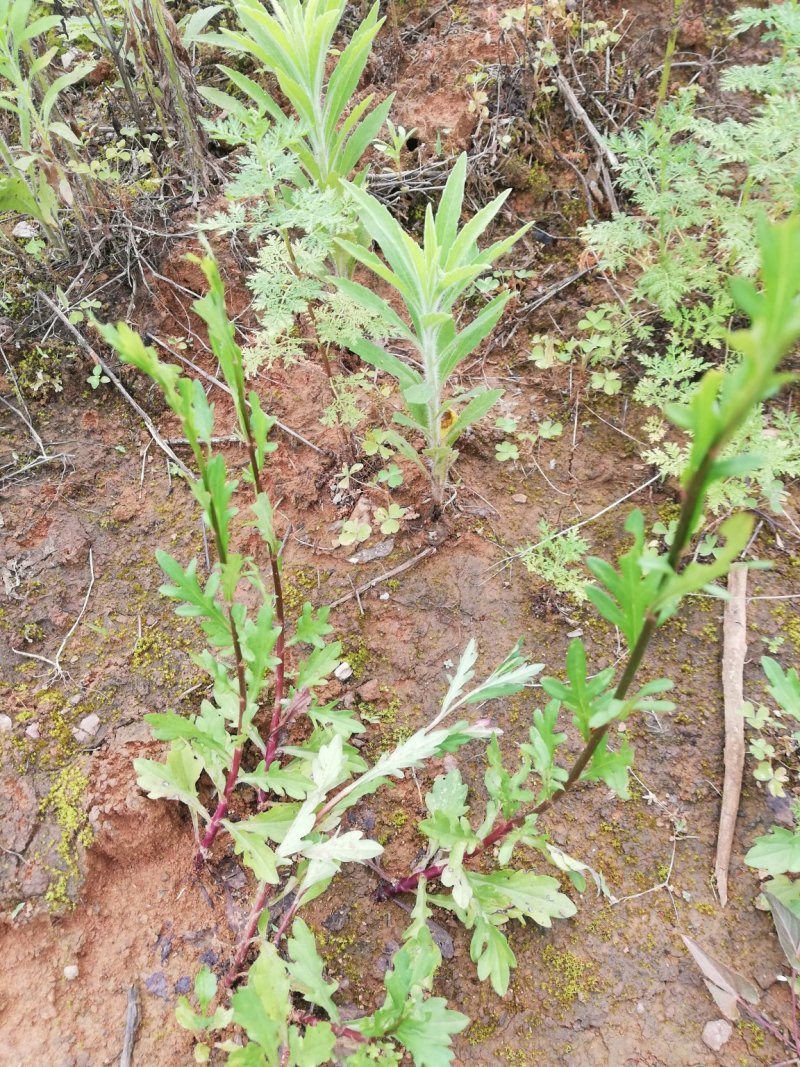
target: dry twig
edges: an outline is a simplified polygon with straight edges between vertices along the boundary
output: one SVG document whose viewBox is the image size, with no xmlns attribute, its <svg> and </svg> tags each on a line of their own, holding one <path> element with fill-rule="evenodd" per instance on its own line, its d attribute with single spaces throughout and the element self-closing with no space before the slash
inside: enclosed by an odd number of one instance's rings
<svg viewBox="0 0 800 1067">
<path fill-rule="evenodd" d="M 126 1019 L 123 1048 L 120 1056 L 119 1067 L 131 1067 L 134 1044 L 141 1019 L 139 1004 L 139 994 L 136 986 L 132 985 L 128 990 Z"/>
<path fill-rule="evenodd" d="M 728 578 L 728 590 L 730 597 L 725 606 L 723 630 L 724 637 L 722 671 L 725 729 L 724 764 L 725 768 L 715 867 L 716 884 L 722 906 L 727 904 L 728 871 L 741 790 L 745 753 L 743 705 L 743 670 L 746 652 L 746 596 L 747 570 L 745 564 L 736 564 L 731 567 Z"/>
<path fill-rule="evenodd" d="M 88 559 L 90 572 L 90 581 L 80 610 L 73 624 L 61 642 L 53 660 L 36 654 L 26 652 L 12 647 L 12 652 L 18 655 L 44 663 L 50 666 L 57 677 L 64 679 L 65 675 L 60 663 L 60 659 L 70 638 L 77 628 L 86 610 L 91 594 L 95 580 L 92 551 L 90 547 Z"/>
<path fill-rule="evenodd" d="M 367 591 L 381 583 L 409 570 L 418 563 L 436 553 L 436 548 L 429 546 L 410 559 L 378 577 L 372 579 L 336 600 L 329 607 L 334 608 L 343 604 L 354 598 L 358 598 Z"/>
<path fill-rule="evenodd" d="M 159 434 L 151 418 L 125 388 L 119 379 L 104 362 L 88 342 L 69 320 L 62 310 L 43 292 L 42 298 L 82 348 L 114 385 L 126 401 L 137 413 L 141 418 L 154 441 L 176 467 L 192 481 L 195 476 Z"/>
</svg>

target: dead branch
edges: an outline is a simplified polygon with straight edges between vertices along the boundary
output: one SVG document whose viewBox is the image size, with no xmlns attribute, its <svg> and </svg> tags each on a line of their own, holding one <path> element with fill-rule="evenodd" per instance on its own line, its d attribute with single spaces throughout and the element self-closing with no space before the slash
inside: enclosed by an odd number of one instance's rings
<svg viewBox="0 0 800 1067">
<path fill-rule="evenodd" d="M 126 1018 L 123 1049 L 120 1056 L 119 1067 L 131 1067 L 134 1045 L 140 1021 L 139 997 L 137 987 L 133 984 L 128 990 Z"/>
<path fill-rule="evenodd" d="M 179 470 L 192 481 L 194 477 L 191 471 L 159 434 L 151 418 L 125 388 L 119 379 L 104 362 L 88 342 L 69 320 L 62 310 L 43 292 L 42 298 L 78 343 L 114 385 L 126 401 L 137 413 L 143 421 L 153 440 Z"/>
<path fill-rule="evenodd" d="M 730 598 L 725 605 L 723 631 L 724 636 L 722 672 L 725 730 L 724 763 L 724 778 L 715 867 L 715 877 L 721 905 L 726 906 L 728 872 L 740 797 L 745 754 L 743 703 L 743 670 L 746 652 L 746 596 L 747 570 L 745 564 L 736 564 L 731 567 L 728 578 L 728 590 Z"/>
</svg>

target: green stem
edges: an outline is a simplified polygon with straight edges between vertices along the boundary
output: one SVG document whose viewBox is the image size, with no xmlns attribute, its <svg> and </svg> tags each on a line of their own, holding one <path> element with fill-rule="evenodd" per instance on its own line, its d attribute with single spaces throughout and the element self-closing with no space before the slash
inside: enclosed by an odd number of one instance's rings
<svg viewBox="0 0 800 1067">
<path fill-rule="evenodd" d="M 666 46 L 661 78 L 654 113 L 654 120 L 658 123 L 660 112 L 668 93 L 672 67 L 672 63 L 677 41 L 680 25 L 680 15 L 684 0 L 674 0 L 671 31 Z"/>
<path fill-rule="evenodd" d="M 691 538 L 698 506 L 703 497 L 710 468 L 719 452 L 736 428 L 737 423 L 735 417 L 717 435 L 687 485 L 675 534 L 667 559 L 669 572 L 663 576 L 659 586 L 659 592 L 676 569 Z M 529 812 L 521 813 L 495 827 L 474 851 L 471 855 L 479 855 L 503 839 L 512 831 L 522 826 L 529 815 L 538 815 L 546 811 L 574 788 L 610 728 L 610 722 L 591 731 L 584 747 L 573 764 L 566 780 L 554 793 L 544 799 Z M 657 617 L 651 613 L 646 617 L 614 693 L 615 700 L 624 700 L 644 659 L 658 624 Z M 389 895 L 413 891 L 423 876 L 429 881 L 441 876 L 447 864 L 438 864 L 423 871 L 416 872 L 389 885 L 385 890 Z"/>
</svg>

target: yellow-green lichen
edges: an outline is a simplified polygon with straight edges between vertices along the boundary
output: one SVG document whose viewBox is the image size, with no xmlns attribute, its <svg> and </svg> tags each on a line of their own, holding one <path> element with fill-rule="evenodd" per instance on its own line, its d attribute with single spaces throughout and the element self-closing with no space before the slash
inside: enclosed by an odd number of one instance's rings
<svg viewBox="0 0 800 1067">
<path fill-rule="evenodd" d="M 88 848 L 93 839 L 93 832 L 83 805 L 83 796 L 88 784 L 88 780 L 76 763 L 63 768 L 56 778 L 50 790 L 40 803 L 40 814 L 51 813 L 60 829 L 60 839 L 55 850 L 62 866 L 49 868 L 50 883 L 45 894 L 45 902 L 52 910 L 75 905 L 69 894 L 70 885 L 76 881 L 79 875 L 78 854 L 79 847 Z"/>
<path fill-rule="evenodd" d="M 542 955 L 542 960 L 547 977 L 541 986 L 543 992 L 558 1003 L 563 1008 L 567 1008 L 577 1000 L 585 1001 L 588 995 L 597 992 L 600 988 L 600 982 L 596 972 L 596 965 L 590 961 L 580 958 L 568 950 L 560 951 L 553 945 L 545 945 Z"/>
</svg>

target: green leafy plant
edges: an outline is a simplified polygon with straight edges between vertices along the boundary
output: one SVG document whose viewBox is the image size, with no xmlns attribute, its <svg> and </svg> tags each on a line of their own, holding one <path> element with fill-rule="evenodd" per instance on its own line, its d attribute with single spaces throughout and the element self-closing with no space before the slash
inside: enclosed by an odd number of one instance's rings
<svg viewBox="0 0 800 1067">
<path fill-rule="evenodd" d="M 308 179 L 320 189 L 334 188 L 356 171 L 365 152 L 382 127 L 392 104 L 392 95 L 373 108 L 373 96 L 367 96 L 346 114 L 368 58 L 373 40 L 384 20 L 378 18 L 378 4 L 373 6 L 337 59 L 329 76 L 325 76 L 327 61 L 332 52 L 332 41 L 345 9 L 345 0 L 271 0 L 272 14 L 255 0 L 235 7 L 244 32 L 225 30 L 220 34 L 207 35 L 205 39 L 237 51 L 248 53 L 275 75 L 300 124 L 302 135 L 293 146 Z M 234 85 L 252 99 L 262 112 L 280 124 L 287 117 L 267 92 L 250 79 L 227 67 L 222 68 Z M 205 90 L 205 95 L 214 102 L 231 107 L 216 91 Z"/>
<path fill-rule="evenodd" d="M 733 462 L 740 471 L 759 462 L 753 454 L 724 459 L 726 449 L 752 408 L 794 377 L 778 370 L 783 357 L 800 336 L 800 261 L 795 253 L 800 235 L 800 217 L 777 226 L 760 225 L 762 290 L 741 277 L 731 282 L 734 299 L 751 320 L 751 327 L 731 333 L 729 343 L 739 354 L 739 362 L 726 370 L 709 370 L 685 406 L 669 406 L 665 415 L 691 435 L 692 445 L 682 477 L 683 499 L 668 551 L 648 546 L 642 512 L 631 512 L 625 526 L 633 541 L 614 566 L 598 557 L 585 561 L 597 583 L 586 587 L 586 596 L 601 616 L 618 629 L 626 652 L 621 665 L 590 673 L 584 641 L 575 637 L 568 647 L 564 677 L 544 676 L 541 686 L 551 702 L 534 712 L 529 744 L 520 745 L 519 766 L 507 771 L 495 744 L 489 745 L 485 782 L 489 798 L 485 815 L 477 828 L 470 818 L 465 789 L 456 772 L 438 780 L 426 803 L 431 817 L 419 827 L 430 837 L 435 854 L 422 869 L 389 884 L 388 893 L 409 892 L 422 877 L 451 891 L 430 899 L 454 912 L 473 933 L 471 952 L 481 977 L 491 977 L 495 990 L 506 991 L 514 957 L 500 928 L 509 917 L 529 917 L 545 925 L 572 902 L 559 899 L 556 881 L 505 868 L 517 843 L 544 852 L 558 868 L 582 879 L 587 866 L 553 849 L 539 827 L 540 816 L 581 781 L 601 780 L 616 794 L 625 799 L 633 751 L 625 736 L 618 747 L 612 747 L 610 729 L 636 712 L 658 713 L 673 706 L 662 698 L 673 683 L 661 678 L 636 688 L 636 679 L 656 630 L 675 614 L 685 596 L 702 589 L 722 593 L 715 585 L 749 542 L 753 527 L 752 515 L 734 514 L 719 527 L 720 547 L 707 563 L 687 557 L 711 485 L 731 472 Z M 562 708 L 570 713 L 584 747 L 569 767 L 560 762 L 560 751 L 568 737 L 558 724 Z M 487 875 L 469 867 L 472 856 L 489 860 L 496 845 L 498 869 Z"/>
<path fill-rule="evenodd" d="M 38 53 L 30 46 L 61 23 L 60 15 L 41 15 L 33 0 L 0 0 L 0 109 L 15 116 L 20 150 L 15 154 L 4 138 L 0 135 L 0 210 L 18 212 L 36 219 L 48 240 L 66 248 L 65 239 L 58 224 L 61 206 L 73 206 L 76 197 L 57 148 L 58 141 L 71 145 L 80 145 L 80 140 L 58 110 L 59 99 L 68 87 L 83 79 L 94 66 L 91 62 L 80 63 L 50 80 L 48 76 L 58 52 L 57 45 L 46 47 Z"/>
<path fill-rule="evenodd" d="M 341 646 L 329 640 L 328 608 L 306 605 L 292 627 L 285 615 L 281 573 L 281 551 L 272 505 L 263 484 L 272 419 L 264 413 L 255 393 L 245 394 L 243 359 L 226 312 L 222 284 L 212 259 L 201 263 L 211 289 L 194 307 L 203 319 L 236 409 L 239 439 L 249 458 L 242 478 L 252 496 L 248 517 L 267 550 L 271 579 L 268 586 L 254 557 L 234 550 L 232 525 L 239 484 L 213 446 L 214 413 L 200 384 L 183 377 L 124 325 L 100 327 L 103 335 L 124 360 L 150 376 L 161 388 L 191 447 L 198 473 L 190 483 L 217 552 L 210 574 L 201 582 L 197 559 L 184 565 L 162 551 L 157 556 L 168 580 L 160 592 L 176 602 L 177 614 L 197 619 L 209 646 L 193 659 L 209 676 L 212 695 L 188 718 L 170 711 L 146 716 L 155 737 L 170 744 L 164 761 L 135 760 L 138 784 L 150 797 L 177 800 L 189 809 L 198 842 L 196 866 L 201 868 L 221 831 L 258 881 L 256 899 L 222 988 L 237 982 L 257 931 L 268 932 L 272 907 L 282 904 L 269 944 L 262 947 L 247 984 L 232 997 L 231 1011 L 210 1008 L 215 993 L 210 977 L 202 971 L 196 987 L 197 1013 L 186 1001 L 179 1004 L 179 1021 L 201 1037 L 199 1057 L 209 1056 L 206 1034 L 237 1021 L 249 1035 L 252 1052 L 223 1043 L 232 1063 L 325 1062 L 339 1018 L 328 991 L 320 1002 L 313 993 L 321 988 L 321 967 L 309 931 L 295 916 L 300 907 L 324 891 L 344 864 L 374 861 L 383 847 L 342 823 L 350 806 L 404 773 L 495 732 L 485 719 L 464 719 L 463 709 L 520 692 L 542 668 L 525 662 L 517 646 L 483 682 L 473 683 L 478 649 L 470 641 L 452 678 L 437 715 L 368 765 L 350 740 L 365 728 L 351 711 L 317 703 L 313 694 L 338 664 Z M 422 1067 L 451 1063 L 450 1038 L 467 1020 L 427 994 L 440 957 L 427 928 L 424 890 L 420 887 L 414 922 L 386 980 L 386 1002 L 374 1014 L 347 1028 L 370 1039 L 388 1064 L 386 1042 L 399 1041 Z M 572 902 L 553 891 L 547 878 L 547 899 L 522 909 L 540 922 L 549 907 L 553 914 L 571 915 Z M 230 817 L 233 794 L 239 786 L 257 790 L 259 810 Z M 331 1022 L 317 1021 L 291 1007 L 294 992 L 325 1008 Z M 288 964 L 275 951 L 291 926 Z M 272 707 L 265 732 L 256 727 L 262 703 Z M 242 770 L 245 750 L 261 757 L 254 770 Z M 303 726 L 303 740 L 287 743 L 288 726 Z M 388 519 L 398 520 L 397 508 L 386 510 Z"/>
<path fill-rule="evenodd" d="M 726 282 L 732 270 L 752 277 L 759 265 L 757 221 L 763 211 L 774 221 L 786 218 L 798 209 L 797 165 L 800 130 L 796 96 L 800 57 L 796 2 L 740 9 L 732 16 L 736 33 L 762 25 L 767 39 L 780 44 L 780 54 L 764 64 L 730 68 L 721 75 L 723 90 L 752 93 L 755 102 L 745 119 L 705 117 L 696 88 L 683 89 L 667 100 L 663 81 L 656 116 L 608 140 L 620 164 L 618 182 L 637 212 L 590 224 L 582 233 L 589 248 L 617 278 L 626 307 L 611 314 L 609 304 L 593 311 L 578 325 L 583 334 L 560 348 L 592 363 L 591 387 L 613 395 L 619 384 L 610 366 L 633 356 L 643 370 L 633 394 L 638 401 L 659 411 L 667 404 L 684 403 L 699 375 L 710 367 L 735 359 L 725 334 L 736 309 Z M 707 505 L 712 513 L 764 503 L 779 513 L 783 508 L 784 482 L 800 474 L 800 433 L 794 420 L 774 404 L 756 405 L 728 445 L 730 455 L 749 450 L 763 452 L 765 461 L 756 469 L 719 480 L 711 487 Z M 665 475 L 677 476 L 686 460 L 686 441 L 668 433 L 661 420 L 653 420 L 644 457 Z M 673 47 L 678 23 L 675 18 L 670 42 Z"/>
<path fill-rule="evenodd" d="M 397 379 L 406 408 L 395 416 L 395 422 L 422 435 L 430 474 L 434 511 L 442 508 L 449 473 L 457 456 L 454 445 L 465 430 L 479 420 L 502 395 L 502 390 L 480 390 L 470 395 L 454 419 L 449 416 L 452 399 L 446 396 L 447 385 L 459 365 L 491 333 L 512 294 L 508 290 L 494 297 L 467 326 L 458 329 L 455 307 L 472 283 L 521 237 L 526 227 L 480 251 L 476 243 L 505 202 L 506 192 L 483 208 L 459 231 L 467 164 L 466 154 L 462 154 L 455 164 L 435 214 L 430 204 L 426 211 L 423 243 L 420 247 L 380 203 L 363 190 L 351 184 L 350 192 L 365 230 L 382 251 L 385 261 L 373 252 L 345 240 L 339 241 L 349 254 L 397 291 L 411 323 L 406 325 L 383 298 L 361 284 L 345 278 L 334 279 L 338 288 L 391 326 L 392 332 L 412 344 L 417 362 L 412 366 L 366 338 L 346 342 L 365 361 Z M 402 453 L 422 466 L 416 452 L 398 436 L 395 443 Z"/>
<path fill-rule="evenodd" d="M 386 507 L 377 507 L 373 513 L 375 521 L 379 524 L 380 532 L 387 536 L 398 532 L 408 510 L 395 503 L 391 503 Z"/>
<path fill-rule="evenodd" d="M 773 702 L 772 709 L 762 704 L 757 709 L 748 703 L 742 709 L 752 733 L 749 748 L 750 755 L 757 761 L 754 776 L 772 796 L 783 797 L 793 777 L 797 777 L 796 747 L 800 738 L 800 679 L 795 668 L 785 671 L 775 659 L 762 656 L 761 665 L 769 683 L 767 690 Z M 770 894 L 800 917 L 800 882 L 788 876 L 800 873 L 800 808 L 796 800 L 791 804 L 795 827 L 772 826 L 767 834 L 757 838 L 745 857 L 747 864 L 766 873 L 770 878 L 761 886 L 765 895 Z"/>
<path fill-rule="evenodd" d="M 580 602 L 586 600 L 585 577 L 582 566 L 590 545 L 577 531 L 568 530 L 563 533 L 553 530 L 545 519 L 539 521 L 540 539 L 534 544 L 526 547 L 520 554 L 520 558 L 529 572 L 535 575 L 549 587 Z"/>
<path fill-rule="evenodd" d="M 389 159 L 398 172 L 402 172 L 402 155 L 408 141 L 416 132 L 416 128 L 407 131 L 402 125 L 397 127 L 387 117 L 386 124 L 389 137 L 388 141 L 374 141 L 374 147 Z"/>
<path fill-rule="evenodd" d="M 352 545 L 361 543 L 369 539 L 372 533 L 372 529 L 369 523 L 365 520 L 351 519 L 344 522 L 336 543 L 341 546 L 348 547 Z"/>
<path fill-rule="evenodd" d="M 231 1041 L 216 1042 L 216 1048 L 229 1053 L 227 1067 L 248 1067 L 255 1064 L 313 1067 L 333 1061 L 337 1039 L 356 1051 L 337 1059 L 347 1067 L 394 1067 L 401 1062 L 403 1051 L 408 1051 L 417 1067 L 447 1067 L 453 1060 L 451 1037 L 468 1026 L 469 1018 L 449 1008 L 443 998 L 431 996 L 432 980 L 442 959 L 426 923 L 431 910 L 427 907 L 424 880 L 419 886 L 408 929 L 384 979 L 385 1003 L 371 1014 L 343 1022 L 334 998 L 338 984 L 324 980 L 324 964 L 318 953 L 313 935 L 302 919 L 295 919 L 287 943 L 286 961 L 271 943 L 264 944 L 249 971 L 246 983 L 232 995 L 230 1009 L 217 1008 L 212 1016 L 206 1011 L 216 989 L 216 978 L 206 969 L 198 975 L 195 988 L 201 1013 L 194 1013 L 184 997 L 177 1012 L 180 1024 L 206 1039 L 196 1046 L 195 1059 L 206 1063 L 212 1050 L 206 1040 L 233 1021 L 248 1035 L 245 1046 Z"/>
</svg>

